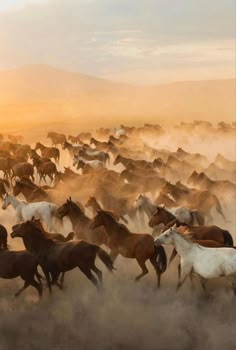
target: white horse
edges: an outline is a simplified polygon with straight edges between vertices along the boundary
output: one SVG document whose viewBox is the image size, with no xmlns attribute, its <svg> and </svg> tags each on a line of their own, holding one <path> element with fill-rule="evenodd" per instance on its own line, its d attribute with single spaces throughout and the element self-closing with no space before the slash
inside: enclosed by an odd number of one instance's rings
<svg viewBox="0 0 236 350">
<path fill-rule="evenodd" d="M 18 200 L 14 195 L 6 194 L 3 200 L 2 207 L 3 210 L 7 209 L 7 207 L 11 205 L 15 210 L 16 215 L 17 223 L 24 221 L 30 220 L 34 217 L 43 221 L 48 227 L 49 231 L 57 231 L 55 227 L 53 222 L 53 218 L 56 219 L 57 206 L 53 203 L 48 202 L 44 201 L 40 202 L 29 203 L 25 201 Z"/>
<path fill-rule="evenodd" d="M 234 292 L 236 295 L 236 249 L 230 247 L 212 248 L 204 247 L 192 242 L 188 236 L 177 231 L 175 226 L 167 230 L 154 240 L 154 244 L 157 246 L 161 244 L 173 244 L 180 257 L 181 273 L 181 277 L 176 288 L 178 289 L 182 286 L 186 279 L 191 273 L 195 273 L 200 277 L 200 281 L 203 289 L 206 291 L 206 283 L 208 279 L 223 277 L 227 277 L 231 281 Z"/>
<path fill-rule="evenodd" d="M 104 168 L 104 166 L 105 166 L 103 162 L 98 160 L 88 160 L 82 157 L 75 155 L 73 161 L 73 166 L 77 166 L 78 165 L 80 161 L 84 163 L 85 164 L 87 164 L 94 168 Z"/>
<path fill-rule="evenodd" d="M 179 207 L 172 208 L 168 208 L 168 211 L 175 216 L 178 221 L 185 224 L 192 225 L 196 224 L 200 224 L 199 219 L 200 212 L 199 214 L 199 212 L 195 210 L 191 210 L 183 206 L 179 206 Z M 155 214 L 159 206 L 160 207 L 165 207 L 161 205 L 158 205 L 151 200 L 151 199 L 144 195 L 141 194 L 137 197 L 136 202 L 136 207 L 141 209 L 142 208 L 143 210 L 147 215 L 149 219 Z"/>
</svg>

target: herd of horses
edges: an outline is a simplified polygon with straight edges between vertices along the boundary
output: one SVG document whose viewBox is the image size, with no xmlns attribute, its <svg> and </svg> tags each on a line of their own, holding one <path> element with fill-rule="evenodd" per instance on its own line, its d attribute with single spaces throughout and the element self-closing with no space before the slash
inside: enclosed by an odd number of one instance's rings
<svg viewBox="0 0 236 350">
<path fill-rule="evenodd" d="M 165 245 L 171 244 L 173 248 L 169 262 L 179 255 L 177 290 L 181 287 L 188 276 L 192 279 L 194 275 L 198 275 L 202 288 L 206 291 L 206 280 L 224 276 L 230 280 L 234 293 L 236 293 L 236 251 L 231 233 L 215 224 L 215 220 L 227 225 L 230 221 L 225 209 L 235 201 L 236 187 L 236 162 L 228 159 L 219 153 L 211 163 L 206 156 L 199 153 L 192 153 L 180 148 L 174 151 L 152 145 L 149 141 L 163 136 L 165 130 L 159 125 L 146 124 L 142 127 L 136 128 L 122 125 L 117 129 L 100 129 L 93 132 L 85 132 L 75 136 L 49 132 L 45 141 L 25 145 L 23 136 L 7 135 L 0 135 L 0 195 L 2 202 L 1 218 L 10 206 L 13 213 L 11 239 L 21 238 L 25 249 L 20 251 L 9 250 L 7 228 L 0 224 L 0 277 L 8 279 L 19 277 L 23 279 L 24 285 L 15 295 L 17 296 L 29 286 L 33 286 L 41 297 L 45 282 L 51 294 L 53 285 L 63 290 L 65 273 L 77 267 L 98 289 L 102 287 L 103 275 L 102 271 L 96 264 L 97 257 L 110 272 L 116 270 L 116 260 L 119 255 L 129 259 L 135 259 L 141 271 L 135 278 L 136 282 L 148 273 L 147 261 L 151 263 L 156 275 L 157 287 L 161 286 L 161 276 L 167 269 L 167 257 Z M 69 163 L 69 168 L 64 165 L 65 158 Z M 182 124 L 181 129 L 188 128 Z"/>
</svg>

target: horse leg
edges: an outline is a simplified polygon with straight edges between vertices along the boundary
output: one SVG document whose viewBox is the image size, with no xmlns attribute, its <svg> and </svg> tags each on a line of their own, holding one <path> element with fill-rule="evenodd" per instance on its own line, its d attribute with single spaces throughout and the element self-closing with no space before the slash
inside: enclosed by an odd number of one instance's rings
<svg viewBox="0 0 236 350">
<path fill-rule="evenodd" d="M 15 297 L 18 297 L 25 289 L 29 287 L 30 284 L 27 280 L 26 282 L 25 280 L 24 285 L 20 290 L 15 293 Z"/>
<path fill-rule="evenodd" d="M 137 261 L 142 270 L 142 273 L 135 278 L 135 281 L 138 281 L 149 272 L 147 268 L 145 263 L 146 261 L 145 259 L 141 258 L 136 258 Z"/>
<path fill-rule="evenodd" d="M 63 289 L 64 284 L 65 272 L 64 272 L 61 274 L 60 283 Z"/>
<path fill-rule="evenodd" d="M 94 271 L 98 277 L 98 278 L 101 286 L 103 284 L 102 273 L 102 271 L 98 269 L 95 265 L 95 264 L 91 267 L 92 271 Z"/>
<path fill-rule="evenodd" d="M 203 278 L 204 277 L 199 276 L 199 281 L 200 279 L 201 286 L 205 293 L 207 293 L 206 285 L 207 283 L 207 279 Z"/>
<path fill-rule="evenodd" d="M 39 283 L 33 278 L 30 283 L 30 285 L 34 287 L 38 291 L 40 298 L 42 295 L 42 285 Z"/>
<path fill-rule="evenodd" d="M 49 292 L 51 295 L 52 291 L 51 284 L 50 275 L 48 271 L 44 268 L 41 266 L 41 267 L 46 278 L 48 289 L 49 287 Z"/>
<path fill-rule="evenodd" d="M 91 272 L 90 268 L 83 266 L 78 266 L 81 271 L 92 283 L 98 290 L 99 288 L 99 286 L 98 281 Z"/>
<path fill-rule="evenodd" d="M 177 291 L 181 288 L 189 274 L 191 273 L 191 268 L 186 266 L 181 266 L 181 274 L 180 279 L 177 285 L 176 289 Z"/>
</svg>

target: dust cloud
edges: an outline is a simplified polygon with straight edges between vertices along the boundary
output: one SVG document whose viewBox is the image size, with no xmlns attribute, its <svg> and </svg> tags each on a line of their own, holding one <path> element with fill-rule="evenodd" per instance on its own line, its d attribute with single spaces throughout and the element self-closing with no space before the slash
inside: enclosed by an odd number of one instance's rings
<svg viewBox="0 0 236 350">
<path fill-rule="evenodd" d="M 118 350 L 158 349 L 165 350 L 175 349 L 228 350 L 235 349 L 236 343 L 235 329 L 236 325 L 236 300 L 226 280 L 208 282 L 212 297 L 203 296 L 199 281 L 195 277 L 194 288 L 187 282 L 179 292 L 175 292 L 177 277 L 177 258 L 162 277 L 162 284 L 160 290 L 155 290 L 156 280 L 152 265 L 147 264 L 150 273 L 138 283 L 133 282 L 140 270 L 135 261 L 119 257 L 115 263 L 117 270 L 110 274 L 98 261 L 98 267 L 102 268 L 104 279 L 104 288 L 99 294 L 78 269 L 67 273 L 65 279 L 65 289 L 61 291 L 54 288 L 51 296 L 45 287 L 42 301 L 38 300 L 37 293 L 30 288 L 17 299 L 13 296 L 18 287 L 22 285 L 22 280 L 0 280 L 0 349 L 43 350 L 77 349 Z M 230 160 L 235 159 L 235 136 L 215 135 L 201 129 L 196 133 L 182 131 L 171 126 L 165 125 L 166 132 L 157 139 L 145 136 L 137 141 L 157 149 L 166 148 L 173 151 L 180 147 L 189 152 L 198 152 L 204 154 L 211 163 L 219 152 Z M 216 214 L 214 223 L 229 230 L 235 240 L 235 199 L 223 203 L 229 222 L 225 223 Z M 9 234 L 15 221 L 14 211 L 10 208 L 3 212 L 0 208 L 0 222 L 7 227 Z M 38 129 L 33 133 L 25 133 L 25 142 L 30 142 L 33 146 L 36 139 L 46 143 L 45 131 Z M 90 194 L 90 188 L 78 188 L 73 193 L 73 197 L 83 201 Z M 23 249 L 21 239 L 9 240 L 10 249 Z M 67 151 L 62 151 L 62 165 L 71 165 Z M 68 196 L 71 189 L 67 189 L 61 196 L 59 203 Z M 145 232 L 151 233 L 146 221 L 142 224 Z M 60 132 L 60 126 L 55 125 L 54 130 Z M 68 224 L 66 231 L 71 230 Z M 136 227 L 131 225 L 132 231 Z M 167 249 L 168 256 L 171 251 Z"/>
</svg>

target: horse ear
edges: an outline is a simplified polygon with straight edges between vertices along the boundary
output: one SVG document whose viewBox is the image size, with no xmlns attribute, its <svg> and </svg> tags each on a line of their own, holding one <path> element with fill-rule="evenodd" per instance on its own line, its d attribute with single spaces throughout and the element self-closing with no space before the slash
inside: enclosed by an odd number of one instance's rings
<svg viewBox="0 0 236 350">
<path fill-rule="evenodd" d="M 69 198 L 70 203 L 72 200 L 71 195 Z"/>
</svg>

